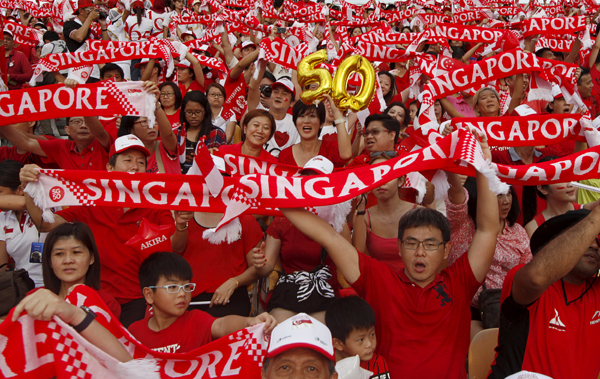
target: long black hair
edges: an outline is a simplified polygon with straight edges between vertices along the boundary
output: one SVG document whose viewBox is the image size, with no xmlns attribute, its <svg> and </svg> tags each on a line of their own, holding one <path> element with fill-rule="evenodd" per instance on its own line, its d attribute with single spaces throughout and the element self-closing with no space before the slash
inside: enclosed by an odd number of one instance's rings
<svg viewBox="0 0 600 379">
<path fill-rule="evenodd" d="M 189 91 L 184 96 L 180 114 L 180 120 L 182 125 L 185 126 L 186 130 L 190 127 L 185 112 L 188 102 L 194 102 L 198 103 L 205 109 L 204 118 L 202 122 L 200 132 L 198 135 L 198 140 L 204 136 L 209 136 L 213 128 L 212 119 L 212 114 L 211 109 L 209 105 L 208 100 L 205 94 L 199 91 Z"/>
<path fill-rule="evenodd" d="M 100 289 L 101 280 L 100 277 L 100 260 L 98 251 L 93 234 L 89 226 L 84 223 L 78 222 L 73 223 L 64 223 L 51 230 L 46 237 L 43 249 L 42 262 L 42 270 L 44 285 L 46 288 L 58 295 L 61 287 L 61 281 L 56 275 L 51 266 L 51 258 L 52 250 L 56 242 L 62 239 L 74 238 L 82 243 L 89 251 L 94 260 L 87 271 L 84 284 L 96 290 Z"/>
<path fill-rule="evenodd" d="M 390 79 L 391 83 L 390 89 L 387 95 L 384 96 L 384 101 L 385 99 L 386 104 L 390 104 L 395 95 L 397 95 L 398 91 L 397 90 L 395 77 L 389 72 L 387 71 L 381 71 L 377 74 L 380 75 L 384 75 L 388 77 Z"/>
<path fill-rule="evenodd" d="M 477 223 L 477 202 L 478 194 L 477 190 L 476 179 L 472 177 L 468 177 L 464 184 L 464 187 L 467 191 L 469 195 L 468 204 L 468 214 L 473 221 L 476 227 Z M 510 186 L 510 193 L 512 196 L 512 202 L 510 210 L 507 216 L 506 220 L 512 228 L 519 216 L 521 212 L 516 192 L 513 186 Z"/>
<path fill-rule="evenodd" d="M 21 184 L 19 176 L 20 171 L 24 164 L 10 159 L 5 159 L 7 160 L 0 161 L 0 186 L 8 188 L 13 191 L 16 191 Z"/>
</svg>

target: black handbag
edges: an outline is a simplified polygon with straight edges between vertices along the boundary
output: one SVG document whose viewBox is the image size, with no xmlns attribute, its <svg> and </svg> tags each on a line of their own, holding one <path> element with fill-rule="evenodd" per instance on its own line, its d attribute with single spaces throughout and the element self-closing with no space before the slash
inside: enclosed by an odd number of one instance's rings
<svg viewBox="0 0 600 379">
<path fill-rule="evenodd" d="M 269 301 L 268 312 L 275 308 L 281 308 L 295 312 L 313 313 L 326 310 L 330 302 L 335 299 L 335 293 L 333 289 L 327 281 L 333 277 L 328 266 L 323 264 L 327 257 L 327 251 L 322 248 L 321 255 L 321 264 L 310 272 L 302 271 L 298 271 L 291 274 L 287 274 L 279 271 L 280 277 L 272 293 Z"/>
<path fill-rule="evenodd" d="M 14 270 L 13 266 L 6 264 L 0 265 L 0 269 L 7 265 L 8 265 L 8 271 L 0 271 L 0 315 L 5 315 L 25 297 L 28 292 L 35 288 L 35 283 L 29 276 L 28 272 L 24 269 Z"/>
<path fill-rule="evenodd" d="M 499 327 L 501 301 L 501 295 L 502 289 L 487 289 L 484 283 L 483 285 L 483 289 L 478 298 L 478 304 L 484 329 L 495 328 Z"/>
</svg>

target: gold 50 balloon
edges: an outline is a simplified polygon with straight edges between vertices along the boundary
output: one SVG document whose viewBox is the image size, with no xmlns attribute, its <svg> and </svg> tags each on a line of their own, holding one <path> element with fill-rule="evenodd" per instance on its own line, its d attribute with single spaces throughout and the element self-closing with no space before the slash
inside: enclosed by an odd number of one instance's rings
<svg viewBox="0 0 600 379">
<path fill-rule="evenodd" d="M 376 74 L 374 69 L 368 60 L 361 56 L 357 55 L 346 58 L 337 69 L 333 80 L 328 70 L 321 68 L 314 68 L 319 64 L 327 61 L 327 54 L 326 50 L 320 50 L 300 60 L 297 70 L 299 84 L 304 87 L 317 82 L 321 85 L 315 90 L 307 90 L 302 93 L 301 100 L 307 104 L 311 104 L 316 100 L 321 100 L 326 93 L 332 92 L 332 97 L 336 105 L 340 110 L 344 111 L 349 109 L 355 112 L 363 110 L 367 108 L 373 96 L 375 89 Z M 356 72 L 362 76 L 362 83 L 360 91 L 354 96 L 349 95 L 346 90 L 348 79 L 353 72 Z"/>
</svg>

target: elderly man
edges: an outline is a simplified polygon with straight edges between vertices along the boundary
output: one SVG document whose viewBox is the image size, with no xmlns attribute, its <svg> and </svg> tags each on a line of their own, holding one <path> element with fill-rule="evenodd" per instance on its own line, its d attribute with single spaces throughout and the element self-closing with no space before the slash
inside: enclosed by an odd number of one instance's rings
<svg viewBox="0 0 600 379">
<path fill-rule="evenodd" d="M 600 334 L 600 281 L 596 280 L 600 266 L 599 243 L 600 223 L 600 207 L 591 211 L 583 209 L 557 216 L 543 223 L 531 237 L 531 249 L 535 257 L 526 265 L 515 266 L 508 274 L 502 288 L 499 345 L 496 349 L 497 355 L 489 379 L 499 379 L 523 370 L 540 373 L 555 378 L 597 379 L 600 368 L 598 353 Z"/>
<path fill-rule="evenodd" d="M 304 313 L 301 313 L 291 317 L 278 325 L 272 332 L 267 355 L 264 362 L 261 374 L 262 379 L 294 378 L 328 379 L 337 379 L 338 375 L 335 370 L 335 359 L 331 333 L 326 326 L 314 318 Z"/>
</svg>

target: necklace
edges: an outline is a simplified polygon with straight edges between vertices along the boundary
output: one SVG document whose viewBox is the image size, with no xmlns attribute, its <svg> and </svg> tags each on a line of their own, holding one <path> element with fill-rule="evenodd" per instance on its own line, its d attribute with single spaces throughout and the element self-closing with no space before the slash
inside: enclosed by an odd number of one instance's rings
<svg viewBox="0 0 600 379">
<path fill-rule="evenodd" d="M 569 301 L 568 301 L 565 287 L 563 279 L 561 277 L 561 282 L 565 303 L 567 306 L 576 301 L 582 298 L 594 284 L 598 276 L 599 275 L 596 275 L 589 286 L 587 286 L 585 290 L 580 296 L 573 300 Z"/>
</svg>

